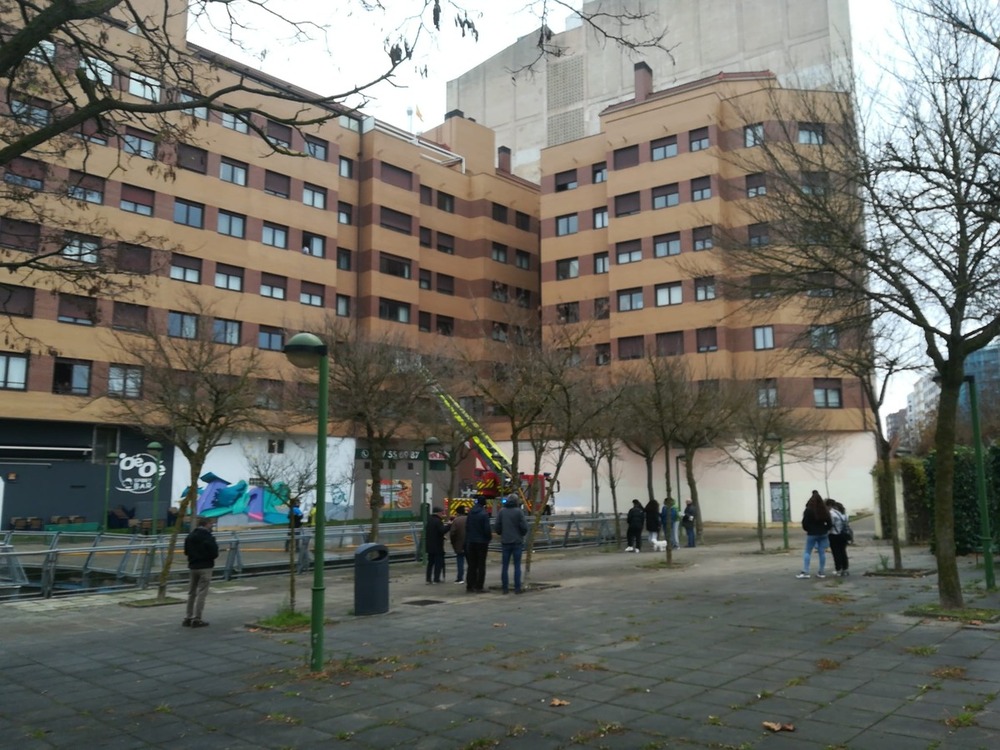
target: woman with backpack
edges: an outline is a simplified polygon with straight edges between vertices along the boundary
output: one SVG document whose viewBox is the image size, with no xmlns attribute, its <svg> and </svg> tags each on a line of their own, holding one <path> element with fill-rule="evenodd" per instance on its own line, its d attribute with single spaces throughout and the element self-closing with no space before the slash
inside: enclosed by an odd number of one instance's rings
<svg viewBox="0 0 1000 750">
<path fill-rule="evenodd" d="M 828 536 L 830 549 L 833 556 L 836 570 L 835 575 L 840 576 L 849 576 L 849 562 L 847 550 L 850 538 L 848 521 L 845 507 L 835 500 L 827 498 L 825 503 L 831 519 L 831 528 Z"/>
<path fill-rule="evenodd" d="M 819 568 L 817 578 L 825 578 L 825 565 L 826 559 L 825 552 L 828 542 L 828 536 L 831 525 L 830 514 L 824 501 L 818 491 L 814 490 L 807 503 L 802 517 L 802 527 L 807 535 L 803 559 L 803 569 L 795 578 L 806 579 L 811 577 L 809 570 L 812 550 L 816 547 L 819 557 Z"/>
</svg>

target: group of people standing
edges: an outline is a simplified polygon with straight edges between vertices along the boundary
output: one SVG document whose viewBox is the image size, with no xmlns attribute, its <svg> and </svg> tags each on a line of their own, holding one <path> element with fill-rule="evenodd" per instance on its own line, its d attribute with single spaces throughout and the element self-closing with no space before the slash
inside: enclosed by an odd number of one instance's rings
<svg viewBox="0 0 1000 750">
<path fill-rule="evenodd" d="M 833 499 L 823 499 L 818 491 L 813 490 L 804 510 L 801 526 L 806 533 L 806 542 L 803 558 L 802 571 L 795 577 L 801 579 L 810 579 L 811 554 L 814 549 L 818 551 L 818 565 L 817 578 L 826 578 L 826 548 L 829 547 L 833 557 L 836 576 L 849 576 L 849 562 L 847 550 L 851 535 L 845 507 Z"/>
<path fill-rule="evenodd" d="M 668 541 L 674 549 L 679 547 L 679 527 L 683 525 L 686 535 L 687 547 L 692 548 L 696 546 L 695 522 L 696 513 L 693 501 L 687 500 L 683 514 L 680 514 L 671 500 L 665 500 L 662 507 L 655 499 L 651 499 L 644 507 L 638 499 L 632 499 L 632 507 L 626 515 L 627 541 L 625 552 L 640 552 L 644 529 L 651 545 L 655 546 L 662 532 L 663 541 Z"/>
<path fill-rule="evenodd" d="M 485 588 L 486 561 L 489 545 L 495 532 L 500 537 L 502 554 L 501 587 L 504 595 L 510 592 L 509 568 L 513 566 L 513 586 L 515 595 L 523 592 L 521 564 L 525 537 L 528 531 L 527 520 L 516 495 L 509 495 L 504 501 L 494 521 L 486 510 L 486 500 L 481 498 L 466 512 L 465 506 L 459 506 L 450 524 L 446 524 L 443 508 L 435 507 L 428 521 L 425 540 L 425 549 L 427 557 L 426 580 L 428 584 L 442 582 L 445 574 L 445 538 L 447 537 L 456 556 L 456 584 L 465 582 L 468 593 L 483 593 Z"/>
</svg>

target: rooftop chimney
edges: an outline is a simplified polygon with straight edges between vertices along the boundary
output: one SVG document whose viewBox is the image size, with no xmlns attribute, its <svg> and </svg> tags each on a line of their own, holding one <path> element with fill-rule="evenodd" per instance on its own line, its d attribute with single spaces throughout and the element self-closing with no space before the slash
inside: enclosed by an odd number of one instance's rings
<svg viewBox="0 0 1000 750">
<path fill-rule="evenodd" d="M 634 65 L 634 74 L 635 102 L 638 103 L 645 101 L 652 92 L 652 72 L 650 66 L 645 62 L 639 62 Z"/>
<path fill-rule="evenodd" d="M 498 170 L 508 173 L 511 173 L 511 148 L 504 146 L 500 146 L 498 149 Z"/>
</svg>

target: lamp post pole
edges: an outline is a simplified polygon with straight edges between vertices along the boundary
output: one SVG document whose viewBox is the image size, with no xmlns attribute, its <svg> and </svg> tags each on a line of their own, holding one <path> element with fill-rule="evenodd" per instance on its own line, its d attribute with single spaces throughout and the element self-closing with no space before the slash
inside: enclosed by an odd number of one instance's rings
<svg viewBox="0 0 1000 750">
<path fill-rule="evenodd" d="M 151 536 L 157 536 L 158 528 L 158 503 L 160 484 L 161 455 L 163 448 L 159 442 L 154 441 L 147 444 L 147 451 L 155 456 L 156 462 L 156 470 L 154 478 L 154 488 L 151 527 Z"/>
<path fill-rule="evenodd" d="M 686 455 L 680 454 L 675 457 L 675 468 L 677 487 L 676 511 L 679 519 L 681 514 L 682 502 L 681 491 L 682 481 L 681 483 L 680 463 L 682 460 L 686 461 Z M 668 529 L 670 542 L 672 544 L 676 541 L 679 547 L 679 537 L 675 541 L 674 534 L 674 522 L 668 513 L 668 521 L 670 528 Z"/>
<path fill-rule="evenodd" d="M 100 526 L 102 531 L 107 531 L 108 525 L 109 504 L 111 472 L 112 461 L 118 458 L 117 452 L 109 452 L 106 457 L 106 479 L 104 497 L 104 509 L 103 519 Z"/>
<path fill-rule="evenodd" d="M 308 369 L 318 366 L 317 460 L 315 497 L 316 509 L 314 528 L 314 576 L 312 589 L 310 634 L 311 654 L 310 665 L 313 672 L 322 671 L 324 662 L 325 584 L 324 578 L 325 568 L 326 479 L 329 372 L 328 348 L 317 335 L 309 333 L 298 333 L 287 342 L 283 350 L 290 362 L 297 367 Z"/>
<path fill-rule="evenodd" d="M 419 546 L 419 552 L 418 557 L 420 563 L 426 563 L 426 539 L 428 514 L 427 471 L 428 473 L 429 450 L 433 447 L 440 445 L 440 441 L 435 437 L 429 437 L 425 442 L 423 448 L 422 479 L 421 506 L 420 514 L 422 531 Z"/>
<path fill-rule="evenodd" d="M 984 569 L 986 586 L 989 591 L 996 588 L 992 549 L 992 536 L 990 528 L 989 512 L 986 489 L 984 460 L 980 424 L 977 388 L 974 375 L 965 375 L 964 379 L 969 389 L 976 467 L 976 484 L 980 516 L 980 526 L 981 542 L 984 559 Z"/>
<path fill-rule="evenodd" d="M 788 526 L 789 516 L 789 500 L 785 482 L 784 460 L 783 449 L 783 438 L 779 436 L 778 441 L 780 476 L 781 492 L 783 548 L 786 552 L 789 548 Z"/>
</svg>

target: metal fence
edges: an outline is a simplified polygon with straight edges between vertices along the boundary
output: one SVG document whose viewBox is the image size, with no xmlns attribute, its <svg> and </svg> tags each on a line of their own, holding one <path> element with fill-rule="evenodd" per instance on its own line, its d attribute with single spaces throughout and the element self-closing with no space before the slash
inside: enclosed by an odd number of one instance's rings
<svg viewBox="0 0 1000 750">
<path fill-rule="evenodd" d="M 0 533 L 0 600 L 58 596 L 147 587 L 158 583 L 170 549 L 170 535 L 147 536 L 140 534 L 94 533 L 55 531 L 8 531 Z M 226 580 L 250 576 L 287 572 L 292 564 L 300 574 L 313 566 L 314 530 L 307 527 L 297 529 L 292 537 L 286 527 L 257 527 L 215 531 L 220 553 L 214 576 Z M 614 519 L 602 515 L 545 516 L 535 531 L 534 550 L 539 551 L 613 543 L 615 538 Z M 354 549 L 370 540 L 370 523 L 325 526 L 324 540 L 324 567 L 343 567 L 353 564 Z M 414 521 L 379 524 L 379 542 L 389 548 L 391 562 L 413 562 L 419 556 L 420 524 Z M 175 583 L 186 578 L 186 561 L 183 555 L 183 535 L 178 536 L 168 582 Z"/>
</svg>

